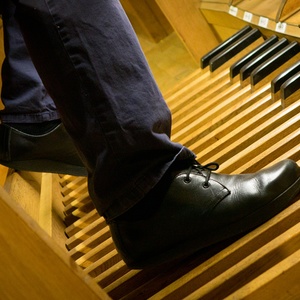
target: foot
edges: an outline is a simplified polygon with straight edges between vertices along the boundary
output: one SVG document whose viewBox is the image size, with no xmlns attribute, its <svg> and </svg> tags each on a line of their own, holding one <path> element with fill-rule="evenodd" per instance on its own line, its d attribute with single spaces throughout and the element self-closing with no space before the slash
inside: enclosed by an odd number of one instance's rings
<svg viewBox="0 0 300 300">
<path fill-rule="evenodd" d="M 216 174 L 212 172 L 219 167 L 215 164 L 204 166 L 194 163 L 188 168 L 182 170 L 173 177 L 165 191 L 160 188 L 161 196 L 160 201 L 157 201 L 156 192 L 149 192 L 153 195 L 152 203 L 158 207 L 137 218 L 137 208 L 130 218 L 130 209 L 126 217 L 119 217 L 109 223 L 113 239 L 119 252 L 129 267 L 139 269 L 153 266 L 174 260 L 194 253 L 199 250 L 246 232 L 258 226 L 278 213 L 290 204 L 300 190 L 300 169 L 296 163 L 290 160 L 285 160 L 271 167 L 253 174 L 231 175 Z M 146 200 L 151 204 L 151 198 Z"/>
<path fill-rule="evenodd" d="M 55 173 L 79 176 L 87 176 L 87 172 L 81 161 L 73 144 L 63 125 L 60 123 L 48 132 L 41 134 L 32 134 L 26 133 L 5 124 L 0 124 L 0 164 L 18 170 Z"/>
</svg>

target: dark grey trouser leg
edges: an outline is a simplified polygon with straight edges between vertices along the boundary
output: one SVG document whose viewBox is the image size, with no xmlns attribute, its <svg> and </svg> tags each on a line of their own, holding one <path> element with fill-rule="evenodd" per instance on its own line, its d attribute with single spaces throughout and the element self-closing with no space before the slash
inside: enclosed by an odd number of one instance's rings
<svg viewBox="0 0 300 300">
<path fill-rule="evenodd" d="M 37 123 L 59 119 L 59 115 L 53 101 L 47 92 L 31 60 L 17 22 L 14 16 L 16 7 L 12 0 L 2 0 L 2 15 L 4 34 L 5 59 L 2 68 L 2 90 L 1 97 L 5 106 L 4 110 L 0 111 L 0 116 L 3 122 L 10 123 Z"/>
<path fill-rule="evenodd" d="M 47 89 L 54 100 L 62 118 L 63 123 L 72 137 L 89 171 L 89 188 L 90 194 L 99 212 L 109 220 L 121 214 L 136 203 L 158 182 L 169 167 L 176 160 L 189 158 L 194 155 L 183 146 L 170 141 L 171 118 L 170 113 L 149 69 L 134 32 L 118 0 L 20 0 L 17 6 L 17 17 L 32 59 Z"/>
</svg>

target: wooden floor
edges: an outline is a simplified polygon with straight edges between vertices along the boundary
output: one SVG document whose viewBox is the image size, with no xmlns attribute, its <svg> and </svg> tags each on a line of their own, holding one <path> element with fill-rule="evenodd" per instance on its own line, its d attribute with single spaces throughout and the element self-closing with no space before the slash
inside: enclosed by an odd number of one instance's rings
<svg viewBox="0 0 300 300">
<path fill-rule="evenodd" d="M 175 33 L 172 33 L 166 38 L 158 43 L 151 42 L 150 40 L 144 37 L 139 37 L 140 42 L 149 64 L 158 85 L 163 93 L 165 93 L 170 89 L 177 83 L 197 69 L 199 66 L 191 57 Z"/>
</svg>

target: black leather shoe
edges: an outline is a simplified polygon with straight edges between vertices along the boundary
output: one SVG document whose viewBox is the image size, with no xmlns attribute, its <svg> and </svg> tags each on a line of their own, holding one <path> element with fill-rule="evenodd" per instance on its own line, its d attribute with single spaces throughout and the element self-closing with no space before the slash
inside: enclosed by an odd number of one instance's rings
<svg viewBox="0 0 300 300">
<path fill-rule="evenodd" d="M 224 175 L 212 173 L 216 164 L 211 164 L 204 166 L 195 163 L 188 169 L 182 170 L 173 180 L 162 198 L 158 209 L 143 219 L 131 220 L 117 218 L 109 223 L 113 239 L 118 250 L 124 260 L 129 267 L 139 269 L 153 266 L 184 257 L 212 245 L 246 232 L 256 227 L 272 217 L 289 205 L 300 190 L 300 169 L 296 163 L 290 160 L 285 160 L 271 167 L 253 174 L 233 175 Z"/>
<path fill-rule="evenodd" d="M 66 174 L 78 176 L 87 176 L 87 172 L 79 157 L 72 141 L 62 124 L 60 124 L 48 133 L 40 135 L 33 135 L 22 132 L 2 123 L 0 126 L 0 164 L 17 170 Z"/>
</svg>

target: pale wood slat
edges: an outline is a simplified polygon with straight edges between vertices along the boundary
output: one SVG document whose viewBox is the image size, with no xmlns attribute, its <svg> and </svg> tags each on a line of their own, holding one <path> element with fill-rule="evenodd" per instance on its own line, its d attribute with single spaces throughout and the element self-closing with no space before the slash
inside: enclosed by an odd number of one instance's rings
<svg viewBox="0 0 300 300">
<path fill-rule="evenodd" d="M 281 109 L 280 103 L 277 102 L 271 105 L 266 109 L 235 129 L 227 136 L 218 140 L 215 144 L 208 148 L 207 154 L 200 156 L 205 161 L 208 159 L 222 163 L 224 165 L 228 164 L 231 159 L 243 150 L 249 153 L 253 143 L 259 139 L 268 140 L 266 135 L 280 125 L 299 113 L 299 102 L 288 109 L 284 110 Z"/>
<path fill-rule="evenodd" d="M 197 80 L 202 74 L 206 73 L 208 74 L 204 76 L 209 76 L 209 72 L 208 69 L 202 69 L 198 68 L 190 74 L 188 75 L 177 83 L 172 87 L 170 89 L 163 93 L 164 98 L 167 99 L 172 97 L 175 93 L 179 92 L 184 88 L 195 80 Z"/>
<path fill-rule="evenodd" d="M 225 172 L 229 173 L 234 172 L 235 169 L 240 168 L 242 163 L 246 162 L 257 155 L 262 151 L 267 149 L 274 143 L 279 140 L 287 134 L 291 132 L 297 130 L 299 134 L 300 114 L 299 114 L 286 121 L 270 132 L 266 132 L 266 134 L 243 150 L 242 150 L 222 164 L 220 168 L 220 172 Z"/>
<path fill-rule="evenodd" d="M 207 107 L 206 112 L 202 113 L 199 109 L 195 109 L 192 113 L 194 117 L 194 121 L 188 122 L 182 125 L 180 129 L 172 135 L 172 139 L 179 141 L 185 145 L 189 146 L 200 138 L 212 131 L 222 124 L 229 121 L 233 117 L 239 113 L 249 105 L 247 100 L 253 101 L 250 91 L 249 85 L 238 92 L 228 97 L 225 97 L 218 95 L 213 98 L 209 99 L 204 105 Z M 186 120 L 190 118 L 189 114 L 185 119 Z M 247 97 L 247 92 L 251 96 Z M 257 96 L 257 93 L 252 95 Z M 258 93 L 261 91 L 260 89 Z M 238 96 L 242 95 L 242 97 Z"/>
<path fill-rule="evenodd" d="M 281 261 L 276 265 L 259 276 L 223 300 L 241 299 L 248 300 L 254 300 L 258 299 L 271 300 L 275 299 L 279 300 L 290 299 L 298 299 L 300 294 L 299 277 L 295 274 L 300 274 L 300 250 L 299 250 Z"/>
<path fill-rule="evenodd" d="M 52 179 L 52 174 L 50 173 L 42 173 L 41 186 L 40 198 L 39 217 L 39 224 L 44 231 L 50 236 L 52 235 Z"/>
<path fill-rule="evenodd" d="M 216 106 L 220 105 L 227 98 L 234 95 L 239 91 L 240 87 L 239 83 L 231 84 L 229 77 L 219 81 L 210 87 L 208 91 L 198 96 L 194 99 L 188 99 L 184 104 L 179 112 L 173 114 L 173 119 L 174 125 L 172 129 L 174 139 L 178 139 L 181 138 L 177 136 L 178 132 L 185 129 L 185 126 L 187 126 L 209 111 Z M 220 93 L 223 93 L 223 97 L 220 97 Z"/>
<path fill-rule="evenodd" d="M 74 247 L 69 251 L 70 257 L 74 258 L 75 260 L 77 259 L 91 250 L 101 243 L 109 238 L 110 238 L 110 232 L 108 226 L 105 226 L 104 228 L 98 231 L 94 234 L 90 236 Z"/>
<path fill-rule="evenodd" d="M 88 224 L 79 231 L 70 237 L 66 243 L 66 247 L 70 250 L 72 249 L 81 243 L 85 241 L 90 237 L 104 228 L 105 228 L 106 224 L 103 218 L 101 217 L 97 214 L 96 217 L 97 217 L 92 223 Z"/>
<path fill-rule="evenodd" d="M 115 250 L 115 248 L 111 237 L 110 237 L 104 241 L 100 244 L 99 244 L 88 252 L 76 260 L 76 263 L 83 268 L 87 268 L 89 266 L 93 266 L 93 269 L 95 265 L 94 263 L 100 259 L 105 255 L 110 252 L 114 250 Z"/>
<path fill-rule="evenodd" d="M 166 101 L 173 114 L 174 114 L 183 107 L 185 103 L 194 97 L 199 96 L 208 91 L 209 93 L 210 89 L 214 86 L 214 83 L 227 77 L 228 77 L 228 70 L 224 70 L 224 71 L 219 73 L 219 74 L 212 78 L 210 77 L 210 73 L 206 72 L 207 76 L 204 77 L 202 81 L 199 77 L 199 80 L 193 82 L 175 94 L 171 97 L 167 98 Z"/>
<path fill-rule="evenodd" d="M 70 192 L 66 195 L 64 197 L 63 203 L 65 206 L 69 205 L 72 201 L 76 200 L 76 198 L 85 193 L 88 191 L 87 184 L 86 180 L 84 180 L 83 184 L 82 184 Z"/>
<path fill-rule="evenodd" d="M 255 93 L 251 94 L 248 100 L 254 103 L 229 120 L 221 124 L 216 128 L 212 131 L 200 138 L 195 142 L 188 147 L 197 154 L 200 161 L 204 161 L 210 158 L 219 146 L 220 143 L 229 144 L 234 140 L 233 137 L 237 137 L 242 136 L 241 132 L 244 128 L 248 128 L 247 130 L 251 130 L 249 128 L 253 127 L 260 122 L 263 122 L 264 118 L 257 120 L 256 116 L 263 111 L 265 111 L 264 115 L 271 116 L 282 109 L 278 108 L 274 106 L 270 108 L 270 97 L 268 93 L 264 98 L 263 96 L 267 93 L 264 92 L 259 95 L 260 100 L 254 101 L 250 100 L 256 98 Z M 253 124 L 251 120 L 256 122 Z M 239 131 L 235 133 L 234 132 L 239 129 Z"/>
<path fill-rule="evenodd" d="M 90 197 L 88 192 L 85 192 L 65 207 L 64 211 L 65 215 L 69 215 L 70 214 L 75 210 L 84 206 L 85 205 L 90 203 L 91 201 Z"/>
<path fill-rule="evenodd" d="M 99 215 L 95 208 L 92 211 L 88 213 L 84 216 L 79 219 L 65 229 L 65 232 L 66 236 L 70 238 L 71 237 L 82 229 L 89 225 L 99 218 Z"/>
<path fill-rule="evenodd" d="M 300 216 L 300 201 L 298 201 L 270 220 L 258 228 L 237 241 L 213 257 L 193 269 L 156 294 L 151 299 L 170 299 L 174 300 L 179 299 L 183 299 L 194 292 L 199 288 L 208 284 L 213 280 L 231 268 L 256 251 L 262 248 L 266 244 L 270 243 L 279 236 L 297 224 Z"/>
<path fill-rule="evenodd" d="M 229 294 L 247 283 L 251 280 L 260 275 L 278 263 L 286 257 L 294 253 L 298 249 L 300 240 L 300 224 L 297 224 L 276 238 L 248 256 L 232 267 L 220 275 L 216 277 L 204 286 L 195 291 L 185 298 L 186 300 L 191 299 L 222 299 L 229 295 Z"/>
<path fill-rule="evenodd" d="M 65 175 L 59 175 L 59 182 L 62 187 L 63 187 L 70 182 L 77 179 L 77 176 L 69 175 L 63 174 Z"/>
<path fill-rule="evenodd" d="M 180 104 L 193 95 L 201 93 L 212 88 L 217 81 L 221 78 L 228 77 L 229 72 L 228 68 L 232 63 L 234 61 L 242 57 L 250 50 L 254 49 L 263 42 L 263 38 L 255 41 L 247 47 L 232 57 L 225 63 L 219 67 L 216 71 L 208 73 L 208 70 L 203 74 L 204 76 L 197 79 L 189 85 L 182 88 L 180 93 L 177 93 L 167 98 L 166 100 L 174 115 L 178 109 Z M 201 89 L 200 88 L 200 83 L 202 82 Z M 211 78 L 207 78 L 209 73 L 210 77 Z M 195 87 L 192 89 L 191 91 L 191 87 Z M 194 85 L 197 83 L 197 86 Z"/>
<path fill-rule="evenodd" d="M 73 180 L 66 182 L 65 183 L 61 190 L 61 193 L 64 195 L 66 195 L 82 186 L 83 185 L 85 184 L 86 180 L 86 178 L 84 177 L 77 177 Z"/>
<path fill-rule="evenodd" d="M 252 173 L 271 165 L 284 159 L 291 159 L 295 161 L 300 160 L 300 152 L 299 143 L 300 135 L 299 131 L 297 132 L 295 131 L 290 134 L 283 140 L 279 140 L 277 143 L 271 144 L 271 146 L 263 151 L 262 151 L 255 156 L 245 164 L 238 168 L 236 168 L 234 172 L 238 174 L 241 173 Z"/>
</svg>

